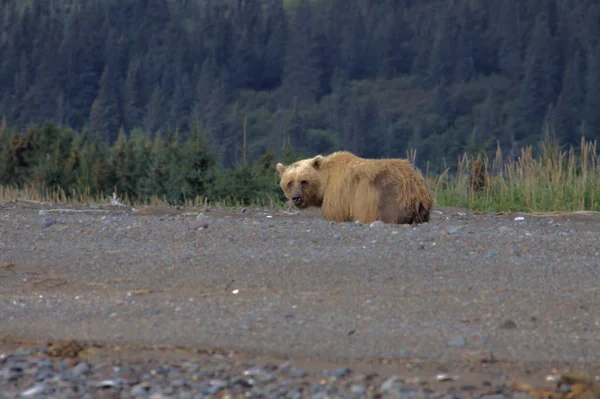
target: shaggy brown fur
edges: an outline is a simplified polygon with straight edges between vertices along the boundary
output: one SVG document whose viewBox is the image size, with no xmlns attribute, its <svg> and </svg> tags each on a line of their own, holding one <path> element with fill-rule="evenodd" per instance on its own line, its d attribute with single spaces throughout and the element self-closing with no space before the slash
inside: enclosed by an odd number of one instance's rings
<svg viewBox="0 0 600 399">
<path fill-rule="evenodd" d="M 324 219 L 340 222 L 353 221 L 368 223 L 378 220 L 385 223 L 410 224 L 428 222 L 433 201 L 422 174 L 413 168 L 406 159 L 363 159 L 349 152 L 336 152 L 325 157 L 320 155 L 313 158 L 298 161 L 288 166 L 278 163 L 277 170 L 281 178 L 280 185 L 286 197 L 300 209 L 312 206 L 321 208 Z"/>
</svg>

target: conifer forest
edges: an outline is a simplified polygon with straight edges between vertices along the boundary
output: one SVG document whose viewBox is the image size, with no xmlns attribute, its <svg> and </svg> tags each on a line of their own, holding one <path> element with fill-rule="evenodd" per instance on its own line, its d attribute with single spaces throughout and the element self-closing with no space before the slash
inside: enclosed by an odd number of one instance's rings
<svg viewBox="0 0 600 399">
<path fill-rule="evenodd" d="M 416 166 L 435 173 L 454 168 L 461 153 L 493 155 L 499 147 L 507 157 L 516 157 L 526 145 L 539 152 L 538 143 L 550 134 L 562 148 L 579 145 L 582 140 L 600 140 L 600 1 L 590 0 L 2 0 L 0 16 L 0 185 L 21 187 L 35 183 L 47 188 L 112 193 L 114 189 L 133 198 L 161 197 L 175 203 L 198 195 L 213 198 L 233 196 L 247 202 L 261 196 L 281 196 L 273 164 L 344 149 L 365 157 L 406 157 L 408 151 L 416 151 Z"/>
</svg>

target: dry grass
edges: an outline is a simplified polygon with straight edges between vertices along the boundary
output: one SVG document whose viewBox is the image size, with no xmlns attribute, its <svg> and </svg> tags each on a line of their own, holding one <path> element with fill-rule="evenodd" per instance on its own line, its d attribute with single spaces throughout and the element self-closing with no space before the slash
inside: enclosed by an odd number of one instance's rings
<svg viewBox="0 0 600 399">
<path fill-rule="evenodd" d="M 43 203 L 75 205 L 111 205 L 112 195 L 101 193 L 98 195 L 91 195 L 89 189 L 82 191 L 72 190 L 68 195 L 63 189 L 48 190 L 41 188 L 37 185 L 28 185 L 22 188 L 17 188 L 4 186 L 0 186 L 0 203 L 10 202 L 16 200 Z M 210 207 L 215 208 L 229 208 L 240 209 L 247 206 L 241 201 L 233 197 L 227 197 L 217 201 L 209 201 L 207 197 L 197 196 L 199 197 L 186 199 L 182 205 L 188 207 L 203 209 Z M 125 195 L 118 195 L 118 202 L 124 205 L 137 207 L 148 206 L 169 206 L 169 203 L 166 199 L 154 196 L 145 200 L 134 200 Z M 271 208 L 282 207 L 285 205 L 276 199 L 268 199 L 264 200 L 257 200 L 249 205 L 250 207 Z"/>
<path fill-rule="evenodd" d="M 583 137 L 578 150 L 572 147 L 567 150 L 561 150 L 556 141 L 548 138 L 540 144 L 540 156 L 534 157 L 532 147 L 524 148 L 516 159 L 505 160 L 499 146 L 491 162 L 485 156 L 469 157 L 466 153 L 458 160 L 457 175 L 451 177 L 447 170 L 439 176 L 427 176 L 438 206 L 457 206 L 486 211 L 554 212 L 559 211 L 600 211 L 600 158 L 595 141 L 586 141 Z M 484 176 L 474 176 L 485 183 L 476 190 L 473 187 L 473 176 L 470 167 L 483 163 Z"/>
<path fill-rule="evenodd" d="M 531 147 L 524 148 L 516 159 L 505 160 L 499 146 L 491 161 L 485 156 L 470 157 L 467 153 L 458 159 L 456 175 L 450 175 L 448 170 L 438 175 L 425 174 L 432 191 L 437 206 L 454 206 L 486 211 L 554 212 L 575 211 L 600 211 L 600 161 L 596 141 L 586 141 L 583 137 L 578 150 L 572 147 L 563 151 L 555 141 L 547 138 L 540 145 L 539 156 L 535 157 Z M 35 186 L 29 186 L 19 189 L 0 186 L 0 202 L 22 200 L 62 204 L 110 204 L 111 195 L 91 195 L 89 190 L 67 193 L 60 189 L 48 191 Z M 242 202 L 232 197 L 211 201 L 204 197 L 186 199 L 184 206 L 204 209 L 208 207 L 221 208 L 229 207 L 240 208 L 245 206 Z M 167 206 L 168 202 L 164 198 L 153 197 L 145 201 L 132 200 L 126 196 L 119 196 L 118 200 L 123 204 L 134 206 Z M 256 200 L 251 206 L 277 208 L 286 206 L 277 199 Z M 417 152 L 409 151 L 406 157 L 414 164 Z M 476 174 L 471 171 L 481 168 Z"/>
</svg>

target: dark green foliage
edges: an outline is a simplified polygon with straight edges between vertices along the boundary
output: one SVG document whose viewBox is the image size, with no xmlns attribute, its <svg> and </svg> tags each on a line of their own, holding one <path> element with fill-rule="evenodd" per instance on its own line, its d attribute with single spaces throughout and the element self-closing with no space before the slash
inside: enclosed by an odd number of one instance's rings
<svg viewBox="0 0 600 399">
<path fill-rule="evenodd" d="M 559 87 L 560 80 L 558 78 L 559 67 L 556 46 L 556 40 L 552 37 L 547 16 L 542 15 L 537 18 L 527 52 L 525 63 L 525 75 L 521 87 L 521 92 L 517 103 L 516 116 L 518 123 L 516 130 L 516 141 L 522 141 L 526 144 L 533 144 L 532 140 L 537 139 L 541 133 L 543 121 L 548 109 L 555 101 Z"/>
<path fill-rule="evenodd" d="M 438 172 L 465 150 L 494 149 L 496 141 L 507 154 L 518 154 L 520 146 L 540 141 L 545 126 L 553 129 L 562 146 L 577 143 L 582 132 L 588 138 L 599 138 L 600 71 L 600 6 L 595 1 L 433 0 L 291 0 L 187 0 L 24 1 L 4 0 L 0 12 L 0 113 L 9 126 L 23 130 L 22 138 L 3 138 L 1 165 L 11 182 L 20 184 L 37 178 L 55 187 L 90 186 L 92 191 L 110 194 L 116 187 L 139 199 L 155 193 L 175 202 L 208 191 L 221 175 L 232 177 L 223 168 L 239 172 L 239 182 L 249 169 L 238 169 L 241 120 L 247 119 L 249 165 L 269 152 L 279 160 L 288 139 L 298 155 L 310 156 L 345 148 L 366 157 L 405 156 L 408 149 L 417 149 L 417 166 Z M 47 121 L 79 131 L 61 147 L 45 147 L 48 170 L 33 172 L 31 150 L 29 123 L 41 125 Z M 204 164 L 192 148 L 201 148 L 200 154 L 210 154 L 212 174 L 197 174 L 195 164 Z M 71 167 L 75 177 L 58 179 L 58 172 Z M 201 131 L 202 143 L 187 138 Z M 119 170 L 128 165 L 136 170 Z"/>
<path fill-rule="evenodd" d="M 241 164 L 234 169 L 225 171 L 218 171 L 214 182 L 209 191 L 209 197 L 221 200 L 227 200 L 239 202 L 243 204 L 259 201 L 267 204 L 271 201 L 277 202 L 283 200 L 283 194 L 278 184 L 277 176 L 274 171 L 274 155 L 271 153 L 267 153 L 255 161 L 252 166 Z"/>
<path fill-rule="evenodd" d="M 588 139 L 596 139 L 600 138 L 600 43 L 599 41 L 589 56 L 588 61 L 586 88 L 587 97 L 585 104 L 585 134 Z M 598 22 L 600 23 L 600 17 Z"/>
<path fill-rule="evenodd" d="M 251 166 L 242 165 L 230 170 L 219 169 L 208 151 L 204 135 L 197 122 L 184 140 L 177 131 L 154 135 L 154 139 L 139 129 L 134 129 L 129 136 L 121 129 L 117 138 L 112 146 L 87 134 L 77 133 L 50 123 L 28 127 L 24 134 L 16 130 L 10 132 L 5 122 L 0 127 L 0 185 L 21 188 L 32 185 L 42 193 L 62 190 L 67 195 L 87 193 L 93 198 L 104 198 L 116 192 L 121 201 L 147 201 L 153 198 L 158 198 L 172 204 L 181 204 L 186 201 L 204 197 L 210 200 L 234 200 L 244 204 L 260 202 L 279 201 L 282 195 L 276 174 L 273 153 L 269 152 L 256 160 Z M 283 151 L 293 157 L 293 148 Z"/>
</svg>

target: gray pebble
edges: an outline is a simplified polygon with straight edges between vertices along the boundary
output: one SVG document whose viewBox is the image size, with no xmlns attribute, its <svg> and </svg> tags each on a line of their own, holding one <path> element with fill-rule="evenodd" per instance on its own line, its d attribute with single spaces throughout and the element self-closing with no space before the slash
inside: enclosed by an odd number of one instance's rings
<svg viewBox="0 0 600 399">
<path fill-rule="evenodd" d="M 454 234 L 458 233 L 461 228 L 461 226 L 448 226 L 446 230 L 448 234 Z"/>
<path fill-rule="evenodd" d="M 43 395 L 47 391 L 47 387 L 45 383 L 38 383 L 33 386 L 25 390 L 20 393 L 20 396 L 25 397 L 35 397 L 39 395 Z"/>
<path fill-rule="evenodd" d="M 193 230 L 205 229 L 208 228 L 209 224 L 209 219 L 203 214 L 205 213 L 200 213 L 190 224 L 190 228 Z"/>
<path fill-rule="evenodd" d="M 90 367 L 86 362 L 82 362 L 73 368 L 71 372 L 73 376 L 78 377 L 85 374 L 89 372 L 90 368 Z"/>
<path fill-rule="evenodd" d="M 334 377 L 341 378 L 346 376 L 350 374 L 351 373 L 351 369 L 346 367 L 341 367 L 343 368 L 338 368 L 332 371 L 331 374 Z"/>
<path fill-rule="evenodd" d="M 170 382 L 171 387 L 177 388 L 182 387 L 186 384 L 184 380 L 182 379 L 175 379 Z"/>
<path fill-rule="evenodd" d="M 199 364 L 195 363 L 186 362 L 182 364 L 182 368 L 187 372 L 193 373 L 197 371 L 200 367 Z"/>
<path fill-rule="evenodd" d="M 509 319 L 502 323 L 499 327 L 500 329 L 504 329 L 509 330 L 518 328 L 515 322 Z"/>
<path fill-rule="evenodd" d="M 385 394 L 392 395 L 397 395 L 399 396 L 407 392 L 411 389 L 404 384 L 404 380 L 397 376 L 392 376 L 383 382 L 380 387 L 380 391 Z"/>
<path fill-rule="evenodd" d="M 296 377 L 304 377 L 308 375 L 308 372 L 300 368 L 292 367 L 289 372 L 290 372 L 290 374 Z"/>
<path fill-rule="evenodd" d="M 46 216 L 42 221 L 42 226 L 43 228 L 47 228 L 51 226 L 56 223 L 56 219 L 55 218 L 51 216 Z"/>
<path fill-rule="evenodd" d="M 501 394 L 494 394 L 492 395 L 484 395 L 480 398 L 483 399 L 505 399 L 505 395 Z"/>
<path fill-rule="evenodd" d="M 141 383 L 136 385 L 131 388 L 130 393 L 131 395 L 136 396 L 146 396 L 150 390 L 151 386 L 148 382 L 143 382 Z"/>
<path fill-rule="evenodd" d="M 365 393 L 366 389 L 361 385 L 352 385 L 351 390 L 352 393 L 355 394 L 361 395 Z"/>
<path fill-rule="evenodd" d="M 101 389 L 111 389 L 109 388 L 119 389 L 120 385 L 118 381 L 114 380 L 103 380 L 94 382 L 94 381 L 90 382 L 90 385 L 96 388 Z"/>
<path fill-rule="evenodd" d="M 466 343 L 466 339 L 461 335 L 462 336 L 457 336 L 451 339 L 448 343 L 449 346 L 464 346 Z"/>
</svg>

